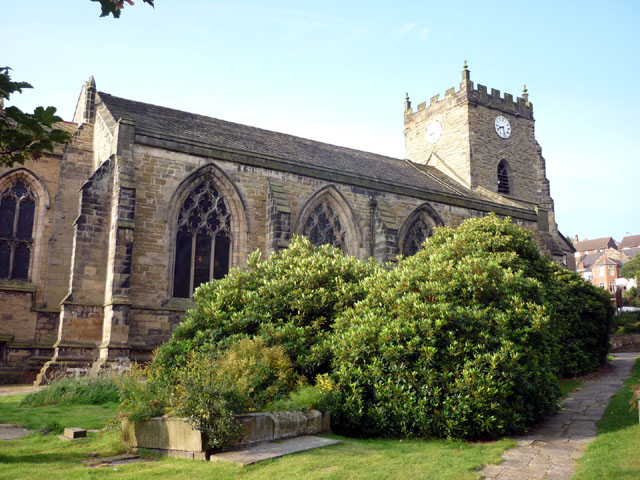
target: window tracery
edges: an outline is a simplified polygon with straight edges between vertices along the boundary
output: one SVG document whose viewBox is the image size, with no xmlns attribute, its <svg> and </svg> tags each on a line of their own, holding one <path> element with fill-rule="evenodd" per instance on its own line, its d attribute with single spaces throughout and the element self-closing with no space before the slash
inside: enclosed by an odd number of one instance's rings
<svg viewBox="0 0 640 480">
<path fill-rule="evenodd" d="M 231 242 L 231 213 L 226 204 L 223 197 L 217 190 L 212 177 L 208 176 L 196 182 L 196 186 L 190 191 L 184 199 L 179 211 L 176 229 L 176 247 L 173 286 L 173 297 L 190 298 L 197 286 L 212 279 L 219 279 L 228 274 Z"/>
<path fill-rule="evenodd" d="M 29 280 L 29 268 L 33 247 L 33 233 L 36 199 L 34 194 L 24 181 L 17 179 L 4 186 L 0 191 L 0 279 Z"/>
<path fill-rule="evenodd" d="M 403 243 L 402 255 L 407 256 L 411 256 L 417 253 L 422 248 L 422 244 L 434 233 L 429 222 L 425 219 L 424 214 L 419 214 L 406 231 Z"/>
<path fill-rule="evenodd" d="M 322 199 L 313 209 L 305 221 L 302 234 L 307 236 L 314 245 L 328 244 L 345 250 L 345 232 L 338 214 L 327 199 Z"/>
</svg>

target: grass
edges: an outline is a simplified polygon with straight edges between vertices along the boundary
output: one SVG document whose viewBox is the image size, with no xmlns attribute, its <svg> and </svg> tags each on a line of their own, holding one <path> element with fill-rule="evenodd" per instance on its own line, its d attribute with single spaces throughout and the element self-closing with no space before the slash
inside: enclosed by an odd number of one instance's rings
<svg viewBox="0 0 640 480">
<path fill-rule="evenodd" d="M 32 406 L 57 405 L 100 405 L 111 402 L 119 402 L 120 398 L 118 387 L 114 377 L 88 377 L 62 379 L 55 382 L 40 390 L 29 394 L 22 400 L 22 404 Z"/>
<path fill-rule="evenodd" d="M 108 403 L 101 405 L 64 405 L 33 407 L 21 405 L 21 401 L 26 395 L 17 395 L 13 396 L 0 396 L 0 423 L 15 423 L 31 430 L 39 430 L 55 422 L 64 427 L 78 427 L 88 429 L 99 429 L 103 427 L 108 419 L 116 414 L 117 403 Z"/>
<path fill-rule="evenodd" d="M 640 428 L 637 409 L 630 411 L 631 389 L 632 385 L 640 383 L 640 358 L 634 365 L 631 377 L 625 382 L 625 386 L 613 396 L 606 410 L 602 420 L 597 423 L 598 434 L 594 442 L 589 445 L 585 453 L 578 461 L 578 467 L 573 479 L 584 480 L 607 479 L 626 480 L 624 479 L 635 480 L 640 478 L 640 456 L 638 456 L 638 445 L 640 445 Z"/>
<path fill-rule="evenodd" d="M 362 440 L 330 436 L 343 441 L 342 445 L 331 446 L 263 462 L 252 466 L 242 467 L 233 464 L 162 458 L 157 461 L 92 469 L 81 463 L 92 452 L 97 452 L 99 456 L 109 456 L 124 452 L 117 431 L 108 431 L 71 442 L 58 439 L 55 435 L 44 436 L 36 431 L 52 421 L 57 421 L 64 426 L 77 426 L 85 428 L 100 428 L 115 411 L 115 404 L 100 405 L 24 407 L 19 404 L 23 396 L 0 397 L 0 423 L 15 423 L 37 430 L 22 439 L 2 441 L 0 452 L 0 479 L 29 478 L 64 479 L 112 477 L 138 479 L 166 478 L 187 479 L 198 478 L 266 480 L 288 478 L 331 479 L 400 479 L 404 478 L 469 479 L 477 478 L 475 471 L 486 463 L 499 463 L 501 452 L 514 445 L 510 438 L 494 442 L 470 442 L 447 440 L 386 439 Z"/>
<path fill-rule="evenodd" d="M 561 395 L 563 398 L 573 391 L 582 386 L 583 382 L 580 378 L 573 379 L 559 379 L 559 384 L 561 392 Z"/>
</svg>

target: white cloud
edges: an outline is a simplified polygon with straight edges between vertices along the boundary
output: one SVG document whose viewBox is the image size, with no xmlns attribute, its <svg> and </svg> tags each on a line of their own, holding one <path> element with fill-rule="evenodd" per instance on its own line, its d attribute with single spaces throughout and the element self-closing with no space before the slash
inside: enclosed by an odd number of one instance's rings
<svg viewBox="0 0 640 480">
<path fill-rule="evenodd" d="M 393 35 L 397 37 L 403 37 L 409 34 L 418 26 L 418 22 L 410 22 L 398 28 L 393 31 Z"/>
</svg>

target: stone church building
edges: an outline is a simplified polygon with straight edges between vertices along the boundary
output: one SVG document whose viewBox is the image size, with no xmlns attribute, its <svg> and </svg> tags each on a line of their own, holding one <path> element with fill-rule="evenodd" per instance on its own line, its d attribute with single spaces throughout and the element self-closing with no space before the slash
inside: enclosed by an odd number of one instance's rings
<svg viewBox="0 0 640 480">
<path fill-rule="evenodd" d="M 558 231 L 541 149 L 535 139 L 533 109 L 525 91 L 520 99 L 473 83 L 465 64 L 460 85 L 413 108 L 407 96 L 404 107 L 406 158 L 392 158 L 117 97 L 97 90 L 92 78 L 83 86 L 73 119 L 66 127 L 73 130 L 73 138 L 54 153 L 12 168 L 0 168 L 0 384 L 42 379 L 59 369 L 100 368 L 112 362 L 147 361 L 155 347 L 167 340 L 184 313 L 192 305 L 191 294 L 200 283 L 224 276 L 233 266 L 245 267 L 247 255 L 258 248 L 267 254 L 286 247 L 293 234 L 307 235 L 314 244 L 330 243 L 359 258 L 375 257 L 381 263 L 414 253 L 437 225 L 457 226 L 465 219 L 496 212 L 535 232 L 541 250 L 573 269 L 573 248 Z"/>
</svg>

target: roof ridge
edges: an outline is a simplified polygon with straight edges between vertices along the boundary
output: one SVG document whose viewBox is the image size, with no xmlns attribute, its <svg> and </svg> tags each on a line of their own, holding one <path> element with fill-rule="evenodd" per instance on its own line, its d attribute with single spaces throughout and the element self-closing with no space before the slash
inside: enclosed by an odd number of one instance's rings
<svg viewBox="0 0 640 480">
<path fill-rule="evenodd" d="M 101 96 L 105 95 L 111 98 L 146 106 L 157 109 L 169 110 L 176 113 L 189 115 L 193 117 L 198 117 L 209 120 L 213 120 L 236 126 L 245 129 L 250 129 L 271 134 L 273 134 L 326 146 L 335 149 L 350 151 L 379 157 L 402 163 L 405 159 L 382 154 L 340 145 L 333 144 L 323 141 L 295 135 L 287 133 L 254 126 L 192 112 L 181 110 L 171 107 L 162 106 L 130 99 L 113 95 L 106 92 L 97 92 Z"/>
</svg>

